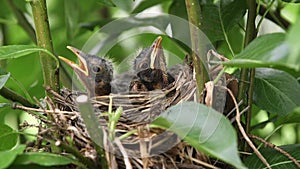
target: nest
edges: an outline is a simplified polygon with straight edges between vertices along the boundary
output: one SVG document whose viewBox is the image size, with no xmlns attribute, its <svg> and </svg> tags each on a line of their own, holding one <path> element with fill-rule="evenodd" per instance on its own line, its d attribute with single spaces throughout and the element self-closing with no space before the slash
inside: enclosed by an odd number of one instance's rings
<svg viewBox="0 0 300 169">
<path fill-rule="evenodd" d="M 111 94 L 108 96 L 102 96 L 90 99 L 103 133 L 103 144 L 101 148 L 103 148 L 105 157 L 100 157 L 97 147 L 91 139 L 84 124 L 74 100 L 80 93 L 64 89 L 58 94 L 48 88 L 47 91 L 53 95 L 55 100 L 46 100 L 51 110 L 38 110 L 47 114 L 47 120 L 37 116 L 42 122 L 39 127 L 38 138 L 49 142 L 54 141 L 56 145 L 75 146 L 76 151 L 91 160 L 95 166 L 101 166 L 103 158 L 108 162 L 109 168 L 207 168 L 211 163 L 209 158 L 183 141 L 175 134 L 171 132 L 156 128 L 151 128 L 149 124 L 169 107 L 184 101 L 196 101 L 196 92 L 196 82 L 192 77 L 191 72 L 180 71 L 173 83 L 163 90 L 155 91 L 132 93 Z M 119 106 L 123 109 L 121 115 L 118 120 L 114 132 L 114 140 L 110 140 L 108 125 L 110 119 L 106 113 L 111 105 L 114 112 Z M 42 148 L 45 149 L 45 145 L 40 144 L 35 143 L 34 147 L 38 149 Z M 48 147 L 47 151 L 53 151 Z M 102 132 L 100 130 L 94 132 Z"/>
</svg>

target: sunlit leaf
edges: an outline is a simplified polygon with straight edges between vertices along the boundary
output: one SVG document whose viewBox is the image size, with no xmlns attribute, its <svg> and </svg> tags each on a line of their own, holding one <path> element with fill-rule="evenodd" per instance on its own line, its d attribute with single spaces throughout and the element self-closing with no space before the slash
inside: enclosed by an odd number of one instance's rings
<svg viewBox="0 0 300 169">
<path fill-rule="evenodd" d="M 276 113 L 280 115 L 286 115 L 294 110 L 298 106 L 300 106 L 300 85 L 294 77 L 285 72 L 277 70 L 272 69 L 268 69 L 257 69 L 256 72 L 254 90 L 254 100 L 256 105 L 265 110 L 272 113 Z"/>
<path fill-rule="evenodd" d="M 191 145 L 196 148 L 230 164 L 238 168 L 245 168 L 240 159 L 237 148 L 237 137 L 236 133 L 231 124 L 223 115 L 213 109 L 208 107 L 204 105 L 193 102 L 183 102 L 185 103 L 178 104 L 166 110 L 158 119 L 153 122 L 153 124 L 166 128 L 174 132 L 182 138 Z"/>
<path fill-rule="evenodd" d="M 18 138 L 18 134 L 10 127 L 4 124 L 1 124 L 0 127 L 0 151 L 4 150 L 8 150 L 14 147 L 17 143 Z"/>
<path fill-rule="evenodd" d="M 272 33 L 274 34 L 269 34 L 261 36 L 252 41 L 243 51 L 230 61 L 223 63 L 224 65 L 242 67 L 249 67 L 247 68 L 256 67 L 267 67 L 281 69 L 286 71 L 291 72 L 299 71 L 299 64 L 295 62 L 290 64 L 289 57 L 289 46 L 285 40 L 285 34 L 281 33 Z"/>
<path fill-rule="evenodd" d="M 5 75 L 0 75 L 0 89 L 3 87 L 9 78 L 10 77 L 10 73 L 9 73 Z"/>
<path fill-rule="evenodd" d="M 18 146 L 13 149 L 4 151 L 0 151 L 0 168 L 7 168 L 12 162 L 13 164 L 13 162 L 18 154 L 20 154 L 25 150 L 26 146 L 27 145 L 20 145 Z"/>
<path fill-rule="evenodd" d="M 271 148 L 261 148 L 260 151 L 262 155 L 263 155 L 270 165 L 272 169 L 294 169 L 298 168 L 289 158 L 285 156 L 281 153 Z M 245 164 L 250 168 L 248 169 L 265 169 L 267 168 L 255 154 L 253 152 L 253 155 L 252 155 L 245 160 Z M 293 157 L 298 161 L 300 161 L 300 153 L 299 148 L 300 150 L 300 144 L 295 144 L 293 145 L 288 145 L 278 147 L 286 151 Z"/>
</svg>

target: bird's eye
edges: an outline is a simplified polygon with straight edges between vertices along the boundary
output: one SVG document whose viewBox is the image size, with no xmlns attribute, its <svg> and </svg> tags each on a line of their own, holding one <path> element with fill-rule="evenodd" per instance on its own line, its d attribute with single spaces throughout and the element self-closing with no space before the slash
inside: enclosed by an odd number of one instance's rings
<svg viewBox="0 0 300 169">
<path fill-rule="evenodd" d="M 94 73 L 98 73 L 101 72 L 102 68 L 101 66 L 94 66 L 93 65 L 92 70 Z"/>
<path fill-rule="evenodd" d="M 140 68 L 145 69 L 149 68 L 148 67 L 148 64 L 146 63 L 142 63 L 140 66 Z"/>
</svg>

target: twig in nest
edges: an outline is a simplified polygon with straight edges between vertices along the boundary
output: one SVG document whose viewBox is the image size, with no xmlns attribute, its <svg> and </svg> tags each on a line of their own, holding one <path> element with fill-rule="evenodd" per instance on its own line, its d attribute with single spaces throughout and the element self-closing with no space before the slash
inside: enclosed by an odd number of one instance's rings
<svg viewBox="0 0 300 169">
<path fill-rule="evenodd" d="M 239 114 L 239 115 L 243 115 L 247 110 L 248 112 L 248 110 L 250 106 L 248 106 L 242 110 Z M 236 117 L 234 117 L 230 120 L 232 124 L 233 123 L 236 121 Z M 240 103 L 242 103 L 241 101 Z M 240 104 L 239 105 L 240 107 Z"/>
<path fill-rule="evenodd" d="M 17 109 L 22 110 L 27 112 L 31 115 L 45 123 L 55 125 L 55 123 L 46 119 L 46 117 L 40 114 L 34 113 L 31 112 L 40 112 L 47 113 L 48 110 L 40 109 L 32 108 L 19 105 L 15 104 L 12 104 L 12 108 L 15 109 Z"/>
<path fill-rule="evenodd" d="M 230 90 L 226 88 L 228 92 L 232 98 L 234 102 L 234 104 L 236 108 L 236 121 L 239 129 L 244 138 L 252 149 L 253 149 L 254 152 L 258 157 L 267 167 L 267 168 L 271 169 L 271 168 L 268 162 L 267 161 L 257 149 L 250 139 L 249 138 L 246 133 L 240 121 L 240 113 L 238 105 L 236 100 L 233 94 Z"/>
<path fill-rule="evenodd" d="M 194 162 L 204 166 L 207 168 L 216 169 L 221 169 L 217 167 L 205 162 L 191 157 L 187 155 L 185 155 L 186 157 L 187 158 Z"/>
<path fill-rule="evenodd" d="M 270 143 L 259 137 L 254 135 L 250 135 L 249 133 L 249 137 L 257 140 L 261 142 L 265 145 L 269 147 L 274 149 L 290 159 L 299 169 L 300 167 L 300 165 L 298 161 L 292 156 L 287 152 L 284 150 L 271 143 Z"/>
<path fill-rule="evenodd" d="M 55 110 L 50 110 L 40 109 L 27 107 L 15 104 L 14 106 L 13 104 L 13 108 L 15 109 L 19 109 L 24 111 L 31 112 L 29 111 L 36 112 L 51 113 L 57 113 L 59 112 L 65 114 L 69 114 L 73 115 L 74 114 L 79 115 L 79 113 L 78 112 L 62 111 L 57 109 Z"/>
<path fill-rule="evenodd" d="M 128 155 L 124 147 L 121 142 L 118 138 L 115 138 L 114 142 L 118 147 L 123 156 L 125 165 L 126 167 L 126 169 L 131 169 L 133 168 L 129 160 Z"/>
</svg>

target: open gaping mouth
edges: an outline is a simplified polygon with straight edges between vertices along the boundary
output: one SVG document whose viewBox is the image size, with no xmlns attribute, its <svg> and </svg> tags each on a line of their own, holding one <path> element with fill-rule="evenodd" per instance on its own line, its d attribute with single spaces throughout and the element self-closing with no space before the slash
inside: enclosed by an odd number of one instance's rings
<svg viewBox="0 0 300 169">
<path fill-rule="evenodd" d="M 73 69 L 81 72 L 87 76 L 89 75 L 88 67 L 87 66 L 87 62 L 85 56 L 81 55 L 83 54 L 83 52 L 73 47 L 69 46 L 66 47 L 73 52 L 77 57 L 78 61 L 78 64 L 64 57 L 60 56 L 59 55 L 59 59 L 60 59 L 66 63 Z"/>
<path fill-rule="evenodd" d="M 150 59 L 150 68 L 153 69 L 155 68 L 155 62 L 158 56 L 159 51 L 162 50 L 161 41 L 162 43 L 162 38 L 160 35 L 153 43 L 151 47 L 152 49 Z"/>
</svg>

